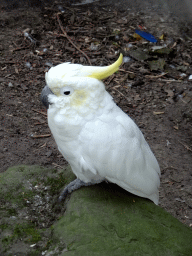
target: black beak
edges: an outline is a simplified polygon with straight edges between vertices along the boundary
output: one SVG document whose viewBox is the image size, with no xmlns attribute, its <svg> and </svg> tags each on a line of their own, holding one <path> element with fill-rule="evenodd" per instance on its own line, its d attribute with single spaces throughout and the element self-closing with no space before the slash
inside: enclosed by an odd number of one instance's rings
<svg viewBox="0 0 192 256">
<path fill-rule="evenodd" d="M 49 94 L 53 94 L 53 92 L 49 89 L 50 88 L 46 85 L 43 89 L 41 93 L 40 99 L 41 101 L 47 109 L 49 108 L 49 104 L 50 104 L 48 100 L 48 96 Z"/>
</svg>

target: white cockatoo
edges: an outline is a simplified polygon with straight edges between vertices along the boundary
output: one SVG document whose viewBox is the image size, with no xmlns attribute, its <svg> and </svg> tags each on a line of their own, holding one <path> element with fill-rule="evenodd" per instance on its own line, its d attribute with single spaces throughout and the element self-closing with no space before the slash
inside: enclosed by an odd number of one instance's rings
<svg viewBox="0 0 192 256">
<path fill-rule="evenodd" d="M 41 99 L 48 108 L 48 124 L 60 151 L 64 157 L 69 163 L 73 171 L 77 178 L 64 189 L 60 197 L 60 200 L 74 190 L 83 186 L 99 183 L 105 180 L 116 184 L 128 191 L 138 196 L 148 198 L 158 205 L 160 178 L 160 171 L 158 163 L 143 135 L 140 130 L 131 118 L 126 114 L 115 104 L 111 95 L 105 90 L 105 86 L 101 80 L 111 75 L 118 70 L 123 60 L 122 53 L 119 58 L 113 65 L 102 67 L 84 66 L 79 64 L 63 63 L 51 68 L 45 76 L 47 86 L 42 90 Z"/>
</svg>

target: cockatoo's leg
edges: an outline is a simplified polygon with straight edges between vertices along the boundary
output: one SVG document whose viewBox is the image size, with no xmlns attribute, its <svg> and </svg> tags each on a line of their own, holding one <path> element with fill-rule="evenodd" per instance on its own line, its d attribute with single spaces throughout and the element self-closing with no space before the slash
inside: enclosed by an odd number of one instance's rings
<svg viewBox="0 0 192 256">
<path fill-rule="evenodd" d="M 68 194 L 74 191 L 75 190 L 76 190 L 83 186 L 88 186 L 97 184 L 103 182 L 101 181 L 95 181 L 86 183 L 77 178 L 78 179 L 76 179 L 68 184 L 61 193 L 58 200 L 60 202 L 66 198 L 67 194 Z"/>
</svg>

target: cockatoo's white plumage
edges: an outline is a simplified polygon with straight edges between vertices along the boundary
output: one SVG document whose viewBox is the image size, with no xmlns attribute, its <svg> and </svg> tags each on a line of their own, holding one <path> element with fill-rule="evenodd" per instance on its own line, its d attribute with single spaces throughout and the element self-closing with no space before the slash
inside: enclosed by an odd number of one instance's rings
<svg viewBox="0 0 192 256">
<path fill-rule="evenodd" d="M 105 179 L 118 185 L 128 191 L 136 195 L 148 198 L 158 205 L 158 190 L 160 183 L 160 170 L 156 159 L 150 149 L 141 132 L 131 118 L 127 115 L 114 103 L 113 99 L 105 89 L 104 84 L 100 80 L 114 73 L 118 68 L 122 61 L 122 54 L 119 58 L 113 65 L 106 67 L 98 67 L 84 66 L 77 64 L 64 63 L 50 69 L 46 75 L 46 82 L 48 86 L 54 94 L 50 94 L 48 99 L 51 104 L 48 110 L 48 123 L 52 133 L 60 151 L 64 157 L 69 163 L 75 175 L 83 182 L 100 182 Z"/>
</svg>

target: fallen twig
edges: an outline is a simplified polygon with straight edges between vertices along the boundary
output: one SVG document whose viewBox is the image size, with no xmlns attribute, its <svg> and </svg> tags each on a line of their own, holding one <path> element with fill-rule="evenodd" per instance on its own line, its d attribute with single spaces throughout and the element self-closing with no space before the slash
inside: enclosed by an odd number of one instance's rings
<svg viewBox="0 0 192 256">
<path fill-rule="evenodd" d="M 90 65 L 92 65 L 90 60 L 86 53 L 85 53 L 81 50 L 73 43 L 71 39 L 67 34 L 63 28 L 63 27 L 59 18 L 59 12 L 57 15 L 57 19 L 60 27 L 63 33 L 64 34 L 59 34 L 62 36 L 66 37 L 71 44 L 79 51 L 86 57 Z"/>
<path fill-rule="evenodd" d="M 63 167 L 55 163 L 52 163 L 52 165 L 54 165 L 56 167 L 63 169 Z"/>
<path fill-rule="evenodd" d="M 164 112 L 160 112 L 162 111 L 157 112 L 155 111 L 152 113 L 155 115 L 160 115 L 166 113 Z"/>
<path fill-rule="evenodd" d="M 129 98 L 125 96 L 125 95 L 115 88 L 113 87 L 112 89 L 116 90 L 117 92 L 125 98 L 126 98 L 127 101 L 129 101 Z"/>
<path fill-rule="evenodd" d="M 12 52 L 21 50 L 30 48 L 26 46 L 22 47 L 20 47 L 13 49 L 9 50 Z"/>
<path fill-rule="evenodd" d="M 42 122 L 34 123 L 34 125 L 41 125 L 46 123 L 46 121 Z"/>
<path fill-rule="evenodd" d="M 24 36 L 31 41 L 31 44 L 32 42 L 35 46 L 36 44 L 37 43 L 35 39 L 31 38 L 33 37 L 28 34 L 30 33 L 24 32 Z"/>
<path fill-rule="evenodd" d="M 177 44 L 177 42 L 174 42 L 173 46 L 170 48 L 173 49 Z"/>
<path fill-rule="evenodd" d="M 45 134 L 41 135 L 31 135 L 31 137 L 36 138 L 41 138 L 50 137 L 52 135 L 50 134 Z"/>
<path fill-rule="evenodd" d="M 161 171 L 164 171 L 168 169 L 173 169 L 178 170 L 178 169 L 172 166 L 168 166 L 162 169 L 164 170 Z"/>
<path fill-rule="evenodd" d="M 41 111 L 35 110 L 37 109 L 32 109 L 32 110 L 45 116 L 47 116 L 47 113 L 45 113 Z"/>
<path fill-rule="evenodd" d="M 128 71 L 123 69 L 119 69 L 119 71 L 122 71 L 128 73 L 134 74 L 134 72 Z"/>
<path fill-rule="evenodd" d="M 185 144 L 180 141 L 179 140 L 180 144 L 181 144 L 188 150 L 192 152 L 192 150 L 189 146 Z"/>
<path fill-rule="evenodd" d="M 47 143 L 45 143 L 38 148 L 40 148 L 45 147 Z"/>
<path fill-rule="evenodd" d="M 123 86 L 119 85 L 121 84 L 114 86 L 111 88 L 116 89 Z"/>
<path fill-rule="evenodd" d="M 0 64 L 17 64 L 17 62 L 13 61 L 0 61 Z"/>
<path fill-rule="evenodd" d="M 105 84 L 108 85 L 110 84 L 113 79 L 114 79 L 115 75 L 113 74 Z"/>
<path fill-rule="evenodd" d="M 162 74 L 157 76 L 145 75 L 146 78 L 159 78 L 164 76 L 169 72 Z"/>
<path fill-rule="evenodd" d="M 166 82 L 183 82 L 180 80 L 173 80 L 161 79 L 161 81 Z"/>
</svg>

